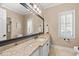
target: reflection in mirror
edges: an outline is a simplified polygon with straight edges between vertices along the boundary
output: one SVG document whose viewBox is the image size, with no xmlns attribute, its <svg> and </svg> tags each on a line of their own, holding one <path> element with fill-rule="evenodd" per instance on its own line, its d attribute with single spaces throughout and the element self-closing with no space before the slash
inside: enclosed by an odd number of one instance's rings
<svg viewBox="0 0 79 59">
<path fill-rule="evenodd" d="M 11 19 L 10 17 L 7 17 L 7 21 L 6 26 L 7 24 L 7 30 L 6 28 L 7 32 L 7 39 L 11 39 L 11 22 L 12 24 Z"/>
<path fill-rule="evenodd" d="M 34 34 L 38 33 L 42 33 L 43 31 L 43 20 L 35 14 L 32 12 L 28 11 L 25 7 L 20 4 L 16 3 L 2 3 L 0 9 L 0 41 L 8 40 L 12 40 L 11 39 L 25 36 Z"/>
<path fill-rule="evenodd" d="M 28 13 L 25 17 L 25 22 L 24 20 L 25 24 L 24 22 L 25 26 L 24 29 L 25 27 L 24 31 L 24 35 L 29 35 L 37 33 L 43 32 L 43 20 L 40 19 L 42 18 L 40 18 L 36 15 L 32 13 Z"/>
</svg>

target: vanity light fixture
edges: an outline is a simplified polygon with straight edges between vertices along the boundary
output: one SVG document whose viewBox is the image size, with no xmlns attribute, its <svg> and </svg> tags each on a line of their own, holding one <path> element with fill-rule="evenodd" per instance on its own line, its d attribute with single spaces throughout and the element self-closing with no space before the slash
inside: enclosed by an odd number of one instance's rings
<svg viewBox="0 0 79 59">
<path fill-rule="evenodd" d="M 35 9 L 38 7 L 34 4 L 33 8 L 34 6 L 34 10 Z"/>
<path fill-rule="evenodd" d="M 39 10 L 39 13 L 41 13 L 41 10 Z"/>
<path fill-rule="evenodd" d="M 37 11 L 39 11 L 39 8 L 37 8 Z"/>
<path fill-rule="evenodd" d="M 33 4 L 33 8 L 40 14 L 41 12 L 42 11 L 38 8 L 36 4 Z"/>
<path fill-rule="evenodd" d="M 41 10 L 38 8 L 37 7 L 37 11 L 40 15 L 41 14 Z"/>
</svg>

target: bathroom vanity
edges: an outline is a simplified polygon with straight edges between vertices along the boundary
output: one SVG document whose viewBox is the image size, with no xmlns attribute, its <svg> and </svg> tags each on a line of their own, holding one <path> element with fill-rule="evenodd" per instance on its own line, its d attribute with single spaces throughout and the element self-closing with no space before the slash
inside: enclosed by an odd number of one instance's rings
<svg viewBox="0 0 79 59">
<path fill-rule="evenodd" d="M 50 39 L 47 37 L 40 37 L 40 38 L 29 40 L 28 41 L 15 46 L 11 48 L 5 50 L 0 53 L 0 56 L 48 56 L 49 48 L 49 43 Z"/>
</svg>

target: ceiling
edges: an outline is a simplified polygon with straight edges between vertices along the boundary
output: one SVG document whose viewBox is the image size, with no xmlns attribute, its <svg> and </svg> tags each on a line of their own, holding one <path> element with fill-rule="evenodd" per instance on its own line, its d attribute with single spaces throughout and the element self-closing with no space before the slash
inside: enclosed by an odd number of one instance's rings
<svg viewBox="0 0 79 59">
<path fill-rule="evenodd" d="M 56 6 L 62 4 L 60 3 L 40 3 L 41 7 L 45 9 Z"/>
<path fill-rule="evenodd" d="M 4 7 L 11 10 L 23 15 L 27 14 L 28 12 L 28 10 L 24 7 L 18 3 L 2 3 L 2 7 Z M 56 5 L 60 5 L 57 3 L 40 3 L 38 4 L 42 7 L 41 8 L 45 9 L 56 6 Z"/>
<path fill-rule="evenodd" d="M 18 3 L 3 3 L 1 4 L 2 6 L 3 7 L 13 11 L 23 15 L 27 14 L 28 10 L 24 7 Z"/>
</svg>

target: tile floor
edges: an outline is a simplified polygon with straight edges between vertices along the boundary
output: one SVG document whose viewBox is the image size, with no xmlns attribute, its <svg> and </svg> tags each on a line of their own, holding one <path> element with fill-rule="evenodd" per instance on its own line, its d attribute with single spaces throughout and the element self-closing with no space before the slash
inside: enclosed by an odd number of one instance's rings
<svg viewBox="0 0 79 59">
<path fill-rule="evenodd" d="M 67 50 L 55 47 L 53 48 L 52 46 L 49 51 L 49 56 L 76 56 L 77 54 L 77 53 L 73 51 L 69 51 Z"/>
</svg>

